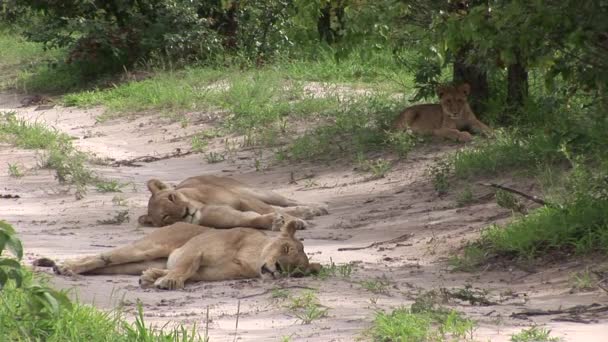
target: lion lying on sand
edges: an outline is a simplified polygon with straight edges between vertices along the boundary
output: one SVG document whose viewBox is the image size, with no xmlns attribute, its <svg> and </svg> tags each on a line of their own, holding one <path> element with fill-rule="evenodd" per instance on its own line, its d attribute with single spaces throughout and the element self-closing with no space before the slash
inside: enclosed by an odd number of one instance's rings
<svg viewBox="0 0 608 342">
<path fill-rule="evenodd" d="M 141 275 L 139 282 L 142 287 L 153 286 L 162 289 L 182 289 L 187 281 L 212 281 L 248 278 L 275 278 L 282 274 L 301 275 L 317 272 L 321 269 L 320 264 L 310 263 L 301 242 L 295 238 L 295 232 L 301 220 L 284 223 L 278 236 L 270 237 L 258 230 L 247 228 L 217 229 L 186 223 L 177 223 L 154 231 L 143 238 L 128 245 L 101 254 L 68 261 L 54 267 L 55 273 L 64 275 L 83 274 L 118 274 Z"/>
<path fill-rule="evenodd" d="M 489 127 L 477 119 L 470 106 L 467 98 L 470 93 L 470 85 L 465 83 L 458 86 L 454 86 L 444 85 L 437 88 L 437 93 L 440 100 L 440 104 L 425 104 L 415 105 L 407 108 L 394 120 L 393 129 L 400 130 L 410 129 L 415 133 L 428 134 L 465 142 L 472 141 L 472 136 L 468 131 L 487 134 L 492 131 Z"/>
<path fill-rule="evenodd" d="M 315 205 L 305 205 L 270 191 L 252 188 L 245 184 L 231 178 L 206 175 L 188 178 L 173 188 L 156 179 L 152 179 L 147 182 L 148 188 L 152 194 L 148 204 L 148 214 L 139 217 L 139 224 L 161 227 L 178 222 L 184 222 L 218 228 L 248 227 L 264 229 L 271 229 L 281 227 L 275 223 L 279 214 L 307 219 L 320 215 L 328 214 L 326 209 Z"/>
</svg>

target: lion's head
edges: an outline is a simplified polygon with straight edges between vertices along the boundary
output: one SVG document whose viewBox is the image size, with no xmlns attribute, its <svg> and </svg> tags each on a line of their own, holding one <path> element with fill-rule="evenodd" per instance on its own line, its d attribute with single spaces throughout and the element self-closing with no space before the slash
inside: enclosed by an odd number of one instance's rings
<svg viewBox="0 0 608 342">
<path fill-rule="evenodd" d="M 197 224 L 199 220 L 201 203 L 187 197 L 182 193 L 165 184 L 159 180 L 155 179 L 151 179 L 147 183 L 148 188 L 152 194 L 148 204 L 148 214 L 140 216 L 138 220 L 141 225 L 152 225 L 158 227 L 169 225 L 178 222 L 184 222 Z"/>
<path fill-rule="evenodd" d="M 456 120 L 465 118 L 465 116 L 470 110 L 469 104 L 467 98 L 470 93 L 470 88 L 469 84 L 465 83 L 458 86 L 442 85 L 437 88 L 437 92 L 443 112 L 451 118 Z"/>
<path fill-rule="evenodd" d="M 321 269 L 321 265 L 317 263 L 310 263 L 306 254 L 302 243 L 294 237 L 296 231 L 302 223 L 298 220 L 292 220 L 282 227 L 280 235 L 273 239 L 263 247 L 258 270 L 262 278 L 276 278 L 283 274 L 294 276 L 300 276 L 312 273 L 316 273 Z"/>
</svg>

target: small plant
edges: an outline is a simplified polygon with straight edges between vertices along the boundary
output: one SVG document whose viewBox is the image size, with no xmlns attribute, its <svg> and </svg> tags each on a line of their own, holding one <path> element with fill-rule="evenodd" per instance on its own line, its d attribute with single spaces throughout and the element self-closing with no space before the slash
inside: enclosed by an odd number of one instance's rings
<svg viewBox="0 0 608 342">
<path fill-rule="evenodd" d="M 115 195 L 112 199 L 112 203 L 117 206 L 127 206 L 128 204 L 128 202 L 123 196 L 119 195 Z"/>
<path fill-rule="evenodd" d="M 389 144 L 393 148 L 400 158 L 406 158 L 416 145 L 416 138 L 411 132 L 407 131 L 406 132 L 400 131 L 402 132 L 386 132 L 387 136 L 386 143 Z"/>
<path fill-rule="evenodd" d="M 463 190 L 463 191 L 459 193 L 457 197 L 456 202 L 459 207 L 463 207 L 468 205 L 472 203 L 474 199 L 473 193 L 470 186 L 466 186 Z"/>
<path fill-rule="evenodd" d="M 526 214 L 526 209 L 523 203 L 512 194 L 506 191 L 500 189 L 496 191 L 496 201 L 499 206 L 513 211 L 522 214 Z"/>
<path fill-rule="evenodd" d="M 379 279 L 369 280 L 365 280 L 359 283 L 365 289 L 373 293 L 379 294 L 380 293 L 384 293 L 384 294 L 388 293 L 388 290 L 390 286 L 390 282 L 385 278 L 377 278 Z"/>
<path fill-rule="evenodd" d="M 289 291 L 285 289 L 278 288 L 274 288 L 271 292 L 271 298 L 276 299 L 285 299 L 289 297 Z"/>
<path fill-rule="evenodd" d="M 394 309 L 391 313 L 381 312 L 377 312 L 371 332 L 377 341 L 457 341 L 472 340 L 475 324 L 472 320 L 465 318 L 457 311 L 441 309 L 424 311 L 415 311 L 414 309 L 402 308 Z"/>
<path fill-rule="evenodd" d="M 381 158 L 376 160 L 371 161 L 369 160 L 365 160 L 362 155 L 359 155 L 357 159 L 358 159 L 358 166 L 361 171 L 368 172 L 372 173 L 372 179 L 384 178 L 387 173 L 389 172 L 392 167 L 392 165 L 390 161 Z"/>
<path fill-rule="evenodd" d="M 103 181 L 98 181 L 95 185 L 97 191 L 102 193 L 117 192 L 122 192 L 122 188 L 129 184 L 121 183 L 117 180 L 105 180 Z"/>
<path fill-rule="evenodd" d="M 8 169 L 10 177 L 19 178 L 23 177 L 24 173 L 16 163 L 8 163 Z"/>
<path fill-rule="evenodd" d="M 353 265 L 349 263 L 343 264 L 336 264 L 330 259 L 330 264 L 326 266 L 324 265 L 321 270 L 314 276 L 319 279 L 324 280 L 332 276 L 332 277 L 338 275 L 344 278 L 348 278 L 352 275 L 353 269 Z"/>
<path fill-rule="evenodd" d="M 199 135 L 194 135 L 191 140 L 192 151 L 199 153 L 204 152 L 204 151 L 207 147 L 208 143 L 205 136 L 204 135 L 198 134 Z"/>
<path fill-rule="evenodd" d="M 513 342 L 555 342 L 560 340 L 559 338 L 550 336 L 550 330 L 540 327 L 535 326 L 523 330 L 516 334 L 512 335 L 510 340 Z"/>
<path fill-rule="evenodd" d="M 220 153 L 212 152 L 210 152 L 205 155 L 205 157 L 206 161 L 210 164 L 217 163 L 221 162 L 225 160 L 225 155 Z"/>
<path fill-rule="evenodd" d="M 316 181 L 312 179 L 306 179 L 305 182 L 304 187 L 306 188 L 310 188 L 318 186 L 318 182 L 317 184 Z"/>
<path fill-rule="evenodd" d="M 471 244 L 464 248 L 464 252 L 462 256 L 454 256 L 450 258 L 449 263 L 452 267 L 454 271 L 472 272 L 478 269 L 480 264 L 482 264 L 485 259 L 486 261 L 487 253 L 483 249 L 476 245 Z"/>
<path fill-rule="evenodd" d="M 119 225 L 125 222 L 129 222 L 129 211 L 127 210 L 121 210 L 116 213 L 115 216 L 109 219 L 103 220 L 98 220 L 97 223 L 103 225 Z"/>
<path fill-rule="evenodd" d="M 453 165 L 451 159 L 443 159 L 434 164 L 429 167 L 428 172 L 435 190 L 441 195 L 446 194 L 450 186 L 449 176 L 451 175 Z"/>
<path fill-rule="evenodd" d="M 291 303 L 287 306 L 292 313 L 300 320 L 302 324 L 309 324 L 313 321 L 327 316 L 329 309 L 321 305 L 313 291 L 306 291 L 300 296 L 291 298 Z"/>
<path fill-rule="evenodd" d="M 571 275 L 570 279 L 571 285 L 572 283 L 573 290 L 580 291 L 588 291 L 592 290 L 596 288 L 596 282 L 598 282 L 587 267 L 584 271 L 575 273 Z"/>
</svg>

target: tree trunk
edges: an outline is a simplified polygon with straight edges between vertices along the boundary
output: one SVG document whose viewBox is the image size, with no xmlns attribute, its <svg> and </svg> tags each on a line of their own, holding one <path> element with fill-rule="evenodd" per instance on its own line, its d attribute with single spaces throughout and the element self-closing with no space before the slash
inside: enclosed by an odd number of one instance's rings
<svg viewBox="0 0 608 342">
<path fill-rule="evenodd" d="M 474 65 L 467 64 L 466 57 L 472 50 L 468 47 L 462 47 L 457 53 L 453 65 L 453 80 L 455 84 L 468 83 L 471 88 L 471 94 L 469 97 L 469 102 L 473 111 L 474 111 L 477 116 L 483 118 L 486 103 L 489 97 L 489 87 L 486 72 Z"/>
<path fill-rule="evenodd" d="M 516 62 L 512 64 L 508 65 L 507 72 L 508 83 L 507 100 L 507 104 L 511 112 L 518 112 L 523 108 L 524 102 L 528 95 L 528 72 L 520 53 L 516 53 Z"/>
</svg>

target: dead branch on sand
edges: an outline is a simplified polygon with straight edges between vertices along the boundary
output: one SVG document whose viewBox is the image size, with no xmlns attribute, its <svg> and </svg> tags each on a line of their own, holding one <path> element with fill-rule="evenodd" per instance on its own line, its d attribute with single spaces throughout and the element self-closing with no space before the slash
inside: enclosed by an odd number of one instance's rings
<svg viewBox="0 0 608 342">
<path fill-rule="evenodd" d="M 385 241 L 375 242 L 367 246 L 361 247 L 350 247 L 338 248 L 338 251 L 345 251 L 360 250 L 364 249 L 377 247 L 383 245 L 383 244 L 396 243 L 402 242 L 407 240 L 413 236 L 413 234 L 409 233 L 407 233 L 396 238 L 389 240 Z"/>
<path fill-rule="evenodd" d="M 548 206 L 551 205 L 544 200 L 536 196 L 527 194 L 518 190 L 494 183 L 479 183 L 480 185 L 499 189 L 512 193 L 516 194 L 536 203 Z"/>
</svg>

